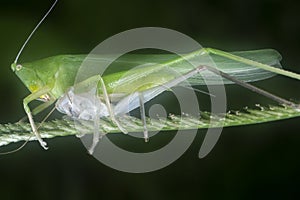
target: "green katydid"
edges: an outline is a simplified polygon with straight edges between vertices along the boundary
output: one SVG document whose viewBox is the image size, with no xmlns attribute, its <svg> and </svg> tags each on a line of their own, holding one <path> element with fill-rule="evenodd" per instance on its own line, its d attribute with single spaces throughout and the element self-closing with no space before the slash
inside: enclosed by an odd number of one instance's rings
<svg viewBox="0 0 300 200">
<path fill-rule="evenodd" d="M 179 84 L 187 79 L 191 85 L 198 85 L 205 84 L 202 77 L 204 75 L 206 80 L 211 78 L 204 74 L 206 70 L 221 75 L 224 79 L 224 83 L 228 84 L 233 82 L 255 91 L 271 98 L 281 103 L 297 107 L 295 104 L 252 86 L 246 82 L 261 80 L 271 77 L 275 74 L 279 74 L 300 80 L 300 75 L 292 72 L 281 69 L 280 63 L 281 55 L 276 51 L 271 49 L 228 53 L 223 51 L 210 48 L 202 48 L 183 57 L 177 57 L 171 54 L 151 55 L 128 55 L 121 58 L 114 63 L 116 71 L 113 71 L 102 76 L 97 75 L 82 82 L 81 85 L 89 84 L 94 81 L 97 81 L 98 89 L 105 103 L 100 102 L 98 109 L 103 109 L 101 114 L 101 110 L 97 110 L 98 117 L 109 116 L 122 132 L 127 133 L 115 118 L 115 115 L 128 112 L 138 107 L 140 107 L 144 123 L 144 108 L 143 104 L 169 88 Z M 18 59 L 22 51 L 29 40 L 38 27 L 50 12 L 58 1 L 56 0 L 50 9 L 34 29 L 20 50 L 11 68 L 29 90 L 32 93 L 23 99 L 23 105 L 34 133 L 43 148 L 47 149 L 46 143 L 41 138 L 36 127 L 32 116 L 42 111 L 57 101 L 56 106 L 58 110 L 75 118 L 82 114 L 83 110 L 79 105 L 83 103 L 87 104 L 88 99 L 80 100 L 81 96 L 76 96 L 72 90 L 77 71 L 87 55 L 60 55 L 51 57 L 28 63 L 19 64 Z M 202 65 L 196 68 L 192 68 L 186 62 L 196 57 L 200 58 L 205 55 L 210 55 L 217 67 L 212 69 L 212 66 Z M 28 105 L 32 100 L 40 100 L 45 102 L 31 111 Z M 133 105 L 129 108 L 125 108 L 121 102 L 129 96 L 133 99 Z M 179 73 L 185 75 L 179 77 L 163 72 L 167 68 L 171 68 Z M 92 58 L 100 66 L 105 56 Z M 148 64 L 153 61 L 160 64 L 147 65 L 143 68 L 133 69 L 138 65 Z M 97 114 L 86 114 L 81 118 L 86 119 L 90 119 Z M 131 79 L 123 76 L 129 69 L 131 72 Z M 151 83 L 144 85 L 143 84 L 145 78 L 151 78 Z M 144 135 L 146 141 L 149 137 L 145 126 Z M 111 97 L 117 94 L 122 94 L 115 101 Z M 115 106 L 110 105 L 112 101 L 116 102 Z M 137 85 L 143 85 L 143 87 L 136 88 Z M 136 92 L 133 97 L 132 92 Z M 73 107 L 69 105 L 73 102 Z M 77 100 L 81 102 L 74 103 Z"/>
</svg>

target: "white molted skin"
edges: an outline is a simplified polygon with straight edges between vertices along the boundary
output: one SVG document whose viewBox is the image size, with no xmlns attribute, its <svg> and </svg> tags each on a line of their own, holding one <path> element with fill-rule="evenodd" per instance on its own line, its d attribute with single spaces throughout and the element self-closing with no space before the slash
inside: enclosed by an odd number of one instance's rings
<svg viewBox="0 0 300 200">
<path fill-rule="evenodd" d="M 102 103 L 100 99 L 94 94 L 91 92 L 84 93 L 78 94 L 74 93 L 74 89 L 75 88 L 71 87 L 66 94 L 65 94 L 57 101 L 56 106 L 56 107 L 58 111 L 76 119 L 87 120 L 93 120 L 97 118 L 105 117 L 109 116 L 109 113 L 106 104 Z"/>
</svg>

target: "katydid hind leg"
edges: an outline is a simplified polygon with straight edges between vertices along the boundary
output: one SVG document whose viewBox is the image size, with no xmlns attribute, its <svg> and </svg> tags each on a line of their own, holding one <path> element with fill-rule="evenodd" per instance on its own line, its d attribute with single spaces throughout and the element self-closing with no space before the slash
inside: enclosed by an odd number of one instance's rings
<svg viewBox="0 0 300 200">
<path fill-rule="evenodd" d="M 203 48 L 203 53 L 211 54 L 219 56 L 235 61 L 242 63 L 259 68 L 278 74 L 292 78 L 299 80 L 300 80 L 300 74 L 299 74 L 282 69 L 278 68 L 252 60 L 242 57 L 220 50 L 211 48 Z"/>
<path fill-rule="evenodd" d="M 207 66 L 206 65 L 207 70 L 208 70 L 214 73 L 239 85 L 245 88 L 262 95 L 279 103 L 279 104 L 283 104 L 289 106 L 290 106 L 296 109 L 299 109 L 299 105 L 275 95 L 271 93 L 259 88 L 255 86 L 245 82 L 241 80 L 239 80 L 232 76 L 228 74 L 214 68 Z"/>
</svg>

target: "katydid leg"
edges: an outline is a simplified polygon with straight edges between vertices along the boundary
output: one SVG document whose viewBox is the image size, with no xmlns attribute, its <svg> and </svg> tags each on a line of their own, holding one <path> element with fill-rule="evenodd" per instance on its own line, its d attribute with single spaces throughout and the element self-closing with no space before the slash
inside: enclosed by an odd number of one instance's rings
<svg viewBox="0 0 300 200">
<path fill-rule="evenodd" d="M 206 65 L 206 69 L 231 81 L 245 88 L 262 95 L 279 103 L 280 104 L 282 104 L 293 107 L 294 108 L 299 109 L 299 105 L 296 104 L 292 102 L 277 96 L 271 93 L 261 89 L 243 81 L 239 80 L 228 74 L 214 68 L 207 66 Z"/>
<path fill-rule="evenodd" d="M 129 132 L 125 129 L 124 129 L 117 119 L 116 120 L 115 115 L 111 105 L 105 84 L 101 76 L 99 74 L 99 80 L 102 88 L 104 100 L 105 100 L 109 113 L 111 119 L 118 127 L 121 131 L 122 132 L 125 134 L 126 134 Z"/>
<path fill-rule="evenodd" d="M 51 99 L 50 100 L 43 103 L 32 110 L 32 114 L 33 116 L 38 114 L 50 106 L 56 101 Z M 23 122 L 27 120 L 28 118 L 28 116 L 25 116 L 21 118 L 18 122 Z"/>
<path fill-rule="evenodd" d="M 50 89 L 47 87 L 44 88 L 33 93 L 32 93 L 26 97 L 23 101 L 23 103 L 24 109 L 28 117 L 32 130 L 40 144 L 44 149 L 46 149 L 48 148 L 46 142 L 43 141 L 40 135 L 37 130 L 35 123 L 33 119 L 31 111 L 28 105 L 31 101 L 38 99 L 39 97 L 48 93 Z"/>
<path fill-rule="evenodd" d="M 89 154 L 91 154 L 91 156 L 94 152 L 95 148 L 99 142 L 100 134 L 99 130 L 100 122 L 99 124 L 100 118 L 99 120 L 99 115 L 97 112 L 95 117 L 94 115 L 94 131 L 92 140 L 92 144 L 88 150 Z"/>
<path fill-rule="evenodd" d="M 252 66 L 263 69 L 267 71 L 268 71 L 285 76 L 299 80 L 300 80 L 300 74 L 299 74 L 281 69 L 279 68 L 273 67 L 269 65 L 261 63 L 242 57 L 236 55 L 223 51 L 211 48 L 204 48 L 200 50 L 205 54 L 205 53 L 220 56 L 226 58 Z"/>
<path fill-rule="evenodd" d="M 143 128 L 144 138 L 145 142 L 148 142 L 149 141 L 149 137 L 146 121 L 145 111 L 144 102 L 144 97 L 142 92 L 140 92 L 139 95 L 139 99 L 140 109 L 141 119 L 143 124 Z"/>
<path fill-rule="evenodd" d="M 50 100 L 43 103 L 38 106 L 32 110 L 32 115 L 36 115 L 43 111 L 53 104 L 55 101 L 54 99 L 50 98 Z"/>
</svg>

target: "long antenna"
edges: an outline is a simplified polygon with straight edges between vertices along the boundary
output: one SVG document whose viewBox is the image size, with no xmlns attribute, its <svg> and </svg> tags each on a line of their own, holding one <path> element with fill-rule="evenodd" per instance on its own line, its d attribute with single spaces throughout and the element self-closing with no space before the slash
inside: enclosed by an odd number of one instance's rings
<svg viewBox="0 0 300 200">
<path fill-rule="evenodd" d="M 39 27 L 41 24 L 50 13 L 58 1 L 59 0 L 55 0 L 55 1 L 47 12 L 44 16 L 36 26 L 30 34 L 22 46 L 18 53 L 14 62 L 16 65 L 17 63 L 17 62 L 22 52 L 27 44 L 31 38 L 32 36 Z"/>
</svg>

